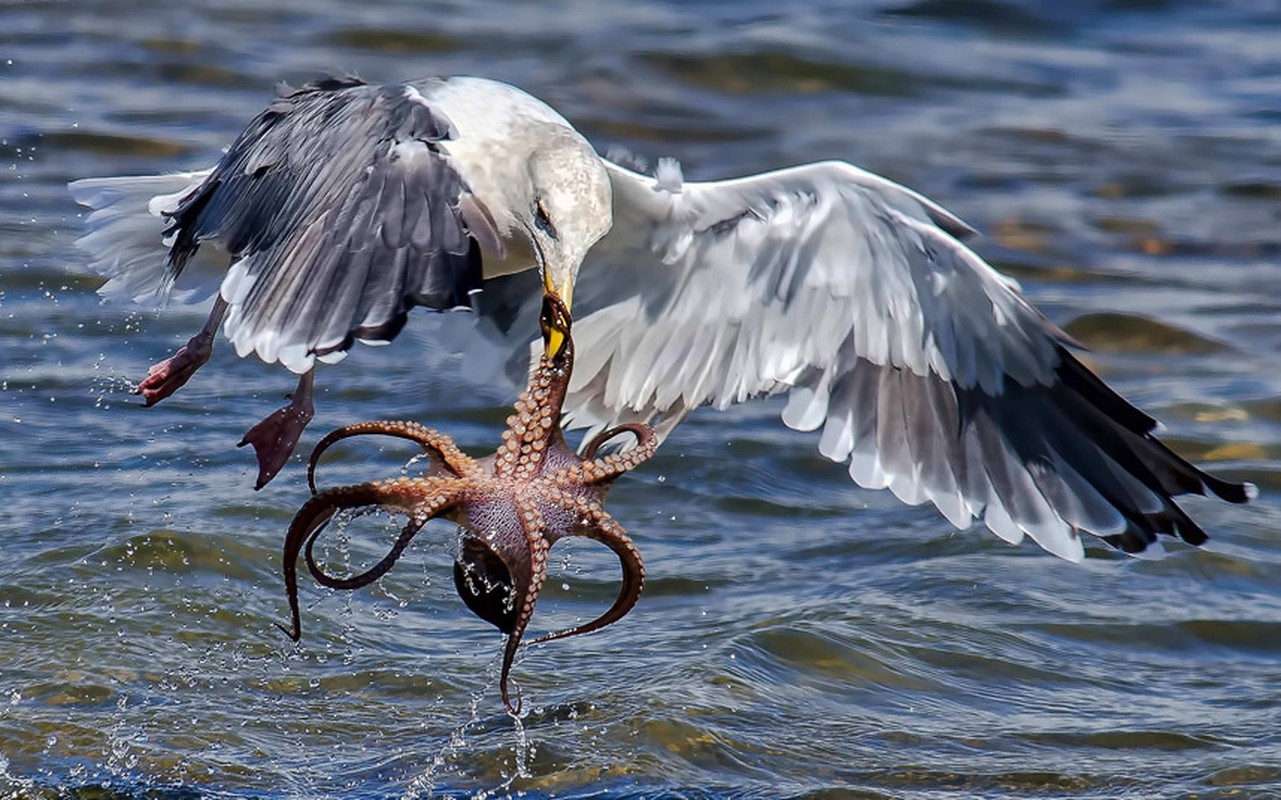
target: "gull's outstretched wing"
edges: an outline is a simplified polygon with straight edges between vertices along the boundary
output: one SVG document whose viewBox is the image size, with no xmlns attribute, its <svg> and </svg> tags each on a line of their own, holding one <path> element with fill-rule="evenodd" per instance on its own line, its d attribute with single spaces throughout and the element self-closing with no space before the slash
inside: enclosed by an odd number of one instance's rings
<svg viewBox="0 0 1281 800">
<path fill-rule="evenodd" d="M 662 434 L 700 405 L 723 407 L 752 397 L 789 392 L 784 422 L 798 431 L 821 429 L 820 452 L 848 464 L 851 477 L 863 487 L 888 488 L 907 503 L 931 502 L 958 528 L 980 517 L 998 536 L 1017 543 L 1026 533 L 1048 551 L 1075 561 L 1083 556 L 1080 532 L 1091 533 L 1128 552 L 1142 551 L 1163 532 L 1200 545 L 1207 536 L 1171 499 L 1175 494 L 1212 492 L 1231 502 L 1247 501 L 1251 487 L 1215 479 L 1186 462 L 1151 435 L 1155 422 L 1107 387 L 1068 351 L 1072 341 L 1023 299 L 1015 282 L 999 274 L 960 241 L 971 229 L 917 193 L 845 163 L 831 161 L 726 182 L 682 184 L 675 164 L 662 164 L 655 179 L 610 164 L 615 206 L 614 229 L 583 265 L 574 298 L 575 334 L 580 353 L 566 405 L 573 424 L 601 427 L 632 420 L 654 420 Z M 501 322 L 516 309 L 501 290 L 481 305 Z"/>
<path fill-rule="evenodd" d="M 171 243 L 167 279 L 174 280 L 203 240 L 214 240 L 235 259 L 220 289 L 230 306 L 224 330 L 240 355 L 256 352 L 266 363 L 278 360 L 298 373 L 310 367 L 314 357 L 335 360 L 354 340 L 385 341 L 396 335 L 413 305 L 442 309 L 470 305 L 469 295 L 482 281 L 479 251 L 472 235 L 495 235 L 476 230 L 493 224 L 470 196 L 468 184 L 441 143 L 454 135 L 450 121 L 413 86 L 371 86 L 355 79 L 327 79 L 281 95 L 245 129 L 206 178 L 169 214 Z"/>
</svg>

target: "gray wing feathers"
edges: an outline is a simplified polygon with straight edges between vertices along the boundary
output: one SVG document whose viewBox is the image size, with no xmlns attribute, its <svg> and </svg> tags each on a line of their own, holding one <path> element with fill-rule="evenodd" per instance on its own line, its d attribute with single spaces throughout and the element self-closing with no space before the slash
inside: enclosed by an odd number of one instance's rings
<svg viewBox="0 0 1281 800">
<path fill-rule="evenodd" d="M 688 186 L 680 196 L 680 217 L 655 228 L 656 247 L 666 263 L 682 269 L 682 291 L 701 281 L 720 304 L 738 303 L 726 316 L 741 316 L 752 303 L 766 302 L 768 315 L 786 319 L 791 328 L 772 328 L 770 345 L 777 349 L 780 337 L 795 350 L 796 366 L 830 362 L 852 324 L 860 351 L 872 361 L 906 367 L 920 374 L 931 371 L 968 386 L 978 383 L 995 392 L 1007 374 L 1024 383 L 1047 381 L 1055 358 L 1049 326 L 1012 288 L 1016 286 L 935 225 L 930 211 L 904 190 L 886 196 L 878 193 L 877 184 L 850 180 L 868 175 L 847 165 L 820 164 L 744 181 Z M 722 271 L 735 263 L 745 267 L 735 278 L 746 289 L 740 298 L 725 298 Z M 719 269 L 687 269 L 691 264 L 717 264 Z M 988 336 L 992 327 L 1001 328 L 1001 337 Z"/>
<path fill-rule="evenodd" d="M 1074 560 L 1082 557 L 1081 532 L 1092 533 L 1129 552 L 1142 551 L 1162 533 L 1199 545 L 1207 536 L 1171 499 L 1175 494 L 1212 492 L 1237 503 L 1247 499 L 1249 487 L 1217 480 L 1177 457 L 1150 434 L 1156 424 L 1089 373 L 1066 348 L 1070 340 L 1025 301 L 1014 282 L 1000 275 L 957 239 L 971 229 L 921 196 L 845 164 L 830 162 L 724 183 L 687 185 L 674 189 L 610 165 L 615 187 L 616 227 L 584 266 L 575 301 L 578 358 L 567 404 L 574 424 L 601 427 L 625 420 L 658 421 L 666 431 L 701 404 L 722 407 L 754 396 L 790 392 L 783 420 L 796 430 L 820 430 L 819 447 L 824 456 L 848 463 L 849 475 L 862 486 L 888 488 L 908 503 L 932 502 L 958 528 L 980 518 L 1000 537 L 1015 542 L 1028 535 L 1053 553 Z"/>
<path fill-rule="evenodd" d="M 186 198 L 171 218 L 170 276 L 177 276 L 202 240 L 215 239 L 238 259 L 223 282 L 222 293 L 231 305 L 225 330 L 241 355 L 256 351 L 267 362 L 278 360 L 297 372 L 309 367 L 314 356 L 335 358 L 356 339 L 388 340 L 398 333 L 411 306 L 441 309 L 470 306 L 470 294 L 480 287 L 480 264 L 459 205 L 469 187 L 438 143 L 452 136 L 452 126 L 415 91 L 395 86 L 373 87 L 352 79 L 329 79 L 283 95 L 247 127 L 203 184 Z"/>
</svg>

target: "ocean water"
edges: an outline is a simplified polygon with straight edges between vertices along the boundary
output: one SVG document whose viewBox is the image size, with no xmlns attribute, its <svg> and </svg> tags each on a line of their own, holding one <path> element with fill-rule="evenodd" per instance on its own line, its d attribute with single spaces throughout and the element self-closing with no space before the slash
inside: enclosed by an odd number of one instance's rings
<svg viewBox="0 0 1281 800">
<path fill-rule="evenodd" d="M 584 798 L 1268 798 L 1281 796 L 1281 373 L 1281 13 L 1272 2 L 920 0 L 793 3 L 737 2 L 183 2 L 69 2 L 0 2 L 0 664 L 0 793 L 23 798 L 535 797 Z M 644 554 L 650 578 L 638 608 L 603 633 L 527 649 L 514 670 L 530 714 L 517 725 L 502 712 L 495 679 L 501 635 L 463 610 L 452 589 L 450 526 L 430 529 L 386 579 L 362 592 L 337 594 L 302 581 L 304 639 L 295 647 L 273 627 L 287 614 L 278 561 L 283 531 L 307 490 L 298 462 L 262 492 L 253 492 L 253 456 L 234 444 L 293 387 L 291 376 L 221 349 L 184 390 L 144 410 L 131 387 L 200 325 L 204 309 L 146 310 L 101 302 L 73 244 L 81 219 L 64 186 L 75 177 L 184 170 L 210 164 L 283 79 L 297 83 L 328 71 L 390 81 L 436 74 L 478 74 L 514 82 L 555 105 L 601 148 L 680 160 L 689 179 L 715 179 L 824 158 L 844 158 L 925 192 L 987 234 L 977 248 L 1090 349 L 1088 364 L 1163 423 L 1172 448 L 1226 477 L 1257 482 L 1262 497 L 1247 507 L 1194 499 L 1185 504 L 1214 538 L 1207 551 L 1172 545 L 1162 560 L 1134 560 L 1098 546 L 1074 566 L 1026 544 L 1013 548 L 979 527 L 958 533 L 935 511 L 860 488 L 816 452 L 817 437 L 784 429 L 777 400 L 693 415 L 648 464 L 617 483 L 609 502 Z M 412 418 L 445 430 L 474 452 L 493 449 L 515 387 L 472 381 L 435 334 L 446 321 L 419 313 L 391 348 L 364 348 L 320 376 L 316 416 L 301 451 L 332 427 L 367 418 Z M 613 560 L 583 543 L 559 550 L 535 624 L 547 630 L 604 608 L 617 586 Z M 369 531 L 331 538 L 329 559 L 359 565 L 380 553 Z M 353 448 L 340 469 L 395 473 L 404 451 Z"/>
</svg>

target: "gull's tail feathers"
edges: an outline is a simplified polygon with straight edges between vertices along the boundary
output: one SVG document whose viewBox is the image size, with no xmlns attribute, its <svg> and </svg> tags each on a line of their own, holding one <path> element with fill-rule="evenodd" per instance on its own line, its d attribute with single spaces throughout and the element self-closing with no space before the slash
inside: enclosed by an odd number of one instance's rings
<svg viewBox="0 0 1281 800">
<path fill-rule="evenodd" d="M 105 297 L 126 299 L 143 304 L 158 305 L 170 299 L 192 304 L 208 298 L 216 291 L 227 265 L 225 255 L 210 253 L 185 272 L 171 291 L 166 282 L 166 267 L 168 214 L 175 210 L 182 199 L 199 185 L 208 174 L 207 170 L 162 175 L 89 178 L 71 182 L 67 187 L 76 202 L 91 209 L 85 217 L 86 234 L 76 241 L 77 246 L 90 255 L 89 270 L 108 279 L 99 291 Z"/>
</svg>

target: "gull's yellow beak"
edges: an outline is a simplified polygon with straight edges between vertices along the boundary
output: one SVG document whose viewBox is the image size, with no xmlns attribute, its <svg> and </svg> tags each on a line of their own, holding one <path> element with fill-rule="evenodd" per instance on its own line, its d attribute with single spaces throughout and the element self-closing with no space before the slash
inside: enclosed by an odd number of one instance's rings
<svg viewBox="0 0 1281 800">
<path fill-rule="evenodd" d="M 561 325 L 566 321 L 558 316 L 553 320 L 545 338 L 545 354 L 548 359 L 554 359 L 562 350 L 569 332 L 568 327 Z M 544 270 L 544 292 L 561 301 L 568 312 L 571 306 L 573 289 L 573 277 L 567 277 L 560 287 L 555 286 L 550 270 Z"/>
</svg>

